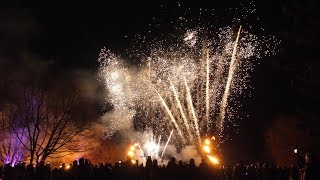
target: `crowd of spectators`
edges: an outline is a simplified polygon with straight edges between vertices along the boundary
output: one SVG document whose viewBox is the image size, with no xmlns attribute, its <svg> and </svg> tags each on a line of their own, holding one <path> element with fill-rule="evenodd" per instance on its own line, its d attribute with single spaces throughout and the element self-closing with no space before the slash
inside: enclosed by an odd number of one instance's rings
<svg viewBox="0 0 320 180">
<path fill-rule="evenodd" d="M 187 163 L 180 161 L 176 162 L 176 160 L 173 156 L 166 165 L 159 165 L 156 159 L 153 160 L 148 156 L 145 166 L 137 161 L 133 161 L 129 158 L 124 162 L 117 162 L 114 164 L 108 163 L 96 165 L 91 164 L 89 160 L 82 158 L 69 165 L 63 164 L 58 168 L 56 167 L 51 169 L 50 164 L 42 161 L 35 167 L 30 164 L 25 167 L 25 163 L 20 163 L 14 167 L 12 167 L 8 164 L 0 169 L 2 179 L 5 180 L 89 180 L 118 179 L 145 180 L 158 180 L 162 179 L 166 180 L 171 179 L 195 179 L 204 180 L 208 179 L 215 180 L 316 180 L 320 180 L 320 171 L 311 158 L 310 154 L 306 154 L 305 159 L 298 158 L 299 162 L 297 166 L 285 167 L 275 166 L 268 163 L 246 164 L 242 161 L 233 166 L 227 166 L 213 165 L 207 162 L 204 158 L 197 167 L 193 158 Z"/>
</svg>

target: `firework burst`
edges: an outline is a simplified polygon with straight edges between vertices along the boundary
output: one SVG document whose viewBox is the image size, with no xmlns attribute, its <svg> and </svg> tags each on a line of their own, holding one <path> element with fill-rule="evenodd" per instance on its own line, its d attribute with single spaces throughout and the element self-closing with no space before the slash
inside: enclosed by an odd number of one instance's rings
<svg viewBox="0 0 320 180">
<path fill-rule="evenodd" d="M 107 101 L 113 105 L 116 116 L 108 119 L 108 136 L 111 136 L 120 129 L 121 124 L 126 123 L 131 125 L 130 129 L 137 131 L 144 131 L 151 128 L 153 134 L 167 136 L 169 141 L 173 135 L 175 144 L 179 147 L 192 144 L 201 147 L 201 138 L 206 135 L 214 135 L 222 141 L 226 122 L 230 124 L 236 124 L 233 117 L 236 113 L 237 107 L 231 105 L 237 95 L 241 94 L 247 88 L 249 77 L 256 61 L 262 54 L 261 48 L 264 42 L 246 31 L 240 26 L 235 33 L 232 28 L 223 28 L 217 33 L 217 37 L 213 40 L 203 37 L 199 38 L 199 33 L 195 31 L 187 31 L 185 35 L 177 38 L 177 43 L 167 47 L 153 45 L 149 55 L 143 58 L 142 62 L 139 66 L 134 68 L 125 64 L 124 60 L 104 48 L 101 50 L 99 61 L 101 65 L 100 72 L 108 92 Z"/>
</svg>

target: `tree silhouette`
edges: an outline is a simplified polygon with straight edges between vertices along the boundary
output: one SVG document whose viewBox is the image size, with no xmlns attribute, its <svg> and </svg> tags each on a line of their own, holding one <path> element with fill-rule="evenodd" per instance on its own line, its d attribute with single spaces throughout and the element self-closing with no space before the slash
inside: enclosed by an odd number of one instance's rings
<svg viewBox="0 0 320 180">
<path fill-rule="evenodd" d="M 73 141 L 77 136 L 81 136 L 81 132 L 87 127 L 78 121 L 72 119 L 72 115 L 71 111 L 76 102 L 77 98 L 76 92 L 68 95 L 56 94 L 51 93 L 43 88 L 31 86 L 28 87 L 23 87 L 22 93 L 16 97 L 11 102 L 10 106 L 6 106 L 7 110 L 4 115 L 6 119 L 10 122 L 10 127 L 13 133 L 14 133 L 21 144 L 29 153 L 30 159 L 30 163 L 36 162 L 37 163 L 50 157 L 54 157 L 59 156 L 59 154 L 78 150 L 82 147 L 73 147 L 68 145 L 73 143 Z"/>
</svg>

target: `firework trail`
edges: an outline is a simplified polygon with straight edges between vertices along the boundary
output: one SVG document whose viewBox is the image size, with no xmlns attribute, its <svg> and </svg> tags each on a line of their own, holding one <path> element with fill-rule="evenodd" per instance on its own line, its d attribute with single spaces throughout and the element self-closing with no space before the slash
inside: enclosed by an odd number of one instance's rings
<svg viewBox="0 0 320 180">
<path fill-rule="evenodd" d="M 161 154 L 161 159 L 162 159 L 167 147 L 169 142 L 170 142 L 171 137 L 173 133 L 173 129 L 170 133 L 170 134 L 167 141 Z"/>
<path fill-rule="evenodd" d="M 229 69 L 226 86 L 225 85 L 225 90 L 223 94 L 220 108 L 220 112 L 217 125 L 221 133 L 222 130 L 223 132 L 223 127 L 225 116 L 228 100 L 228 99 L 230 92 L 230 88 L 233 77 L 235 72 L 236 66 L 236 54 L 237 50 L 238 42 L 240 35 L 241 30 L 241 26 L 240 26 L 238 31 L 236 39 L 234 44 L 233 49 L 231 60 L 229 67 Z"/>
<path fill-rule="evenodd" d="M 184 82 L 187 93 L 188 102 L 190 107 L 191 112 L 193 117 L 195 128 L 199 143 L 201 143 L 200 131 L 199 128 L 198 119 L 197 119 L 193 105 L 192 99 L 189 87 L 188 86 L 187 81 L 184 75 L 183 79 L 184 77 Z"/>
<path fill-rule="evenodd" d="M 157 149 L 156 158 L 158 158 L 160 146 L 161 140 L 161 135 L 160 135 L 158 140 Z"/>
<path fill-rule="evenodd" d="M 179 95 L 174 86 L 171 80 L 169 80 L 173 91 L 174 93 L 175 98 L 179 109 L 186 128 L 189 135 L 189 137 L 191 137 L 192 139 L 193 136 L 190 130 L 190 127 L 187 119 L 182 107 L 181 102 L 179 98 Z"/>
<path fill-rule="evenodd" d="M 184 136 L 183 136 L 182 132 L 179 127 L 179 126 L 172 113 L 170 109 L 163 98 L 162 97 L 157 90 L 155 90 L 158 95 L 158 96 L 161 101 L 161 102 L 169 116 L 176 129 L 178 132 L 178 133 L 183 140 L 185 140 Z"/>
<path fill-rule="evenodd" d="M 210 67 L 209 52 L 207 48 L 206 51 L 206 116 L 207 128 L 207 132 L 208 132 L 210 128 L 211 122 L 209 115 L 210 111 L 210 106 L 209 102 L 210 103 L 209 91 L 210 85 L 209 87 L 210 76 L 209 78 L 210 71 Z"/>
</svg>

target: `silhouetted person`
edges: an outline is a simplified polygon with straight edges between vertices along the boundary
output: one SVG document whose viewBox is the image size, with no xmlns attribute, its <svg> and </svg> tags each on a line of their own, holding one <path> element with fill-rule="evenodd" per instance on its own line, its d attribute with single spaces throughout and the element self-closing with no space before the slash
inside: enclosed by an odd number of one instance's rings
<svg viewBox="0 0 320 180">
<path fill-rule="evenodd" d="M 151 168 L 152 166 L 152 161 L 151 156 L 148 156 L 146 162 L 146 166 L 144 167 L 148 168 Z"/>
<path fill-rule="evenodd" d="M 177 169 L 175 168 L 177 168 L 176 159 L 173 157 L 171 157 L 170 162 L 169 160 L 167 168 Z"/>
<path fill-rule="evenodd" d="M 33 164 L 28 164 L 26 168 L 26 176 L 28 180 L 30 180 L 34 179 L 35 168 L 34 170 Z"/>
<path fill-rule="evenodd" d="M 11 180 L 12 178 L 13 168 L 9 165 L 11 164 L 5 164 L 3 171 L 2 178 L 4 180 Z"/>
<path fill-rule="evenodd" d="M 169 162 L 168 161 L 166 172 L 167 170 L 166 177 L 172 179 L 177 179 L 178 177 L 177 171 L 178 169 L 178 165 L 176 163 L 176 159 L 173 157 L 172 156 Z"/>
<path fill-rule="evenodd" d="M 25 163 L 23 162 L 19 162 L 15 167 L 15 180 L 24 180 L 26 175 Z"/>
<path fill-rule="evenodd" d="M 49 180 L 51 179 L 50 174 L 51 174 L 51 170 L 46 166 L 44 161 L 40 161 L 39 165 L 36 168 L 36 176 L 37 176 L 39 180 Z"/>
<path fill-rule="evenodd" d="M 155 158 L 152 162 L 152 168 L 151 179 L 155 180 L 160 179 L 159 176 L 159 169 L 158 162 Z"/>
<path fill-rule="evenodd" d="M 195 165 L 195 161 L 192 157 L 189 161 L 189 163 L 185 169 L 186 172 L 183 173 L 185 173 L 187 178 L 190 179 L 196 179 L 197 175 L 197 166 Z"/>
<path fill-rule="evenodd" d="M 144 174 L 145 178 L 149 180 L 150 179 L 152 178 L 152 161 L 151 156 L 148 156 L 146 162 L 145 170 Z"/>
<path fill-rule="evenodd" d="M 101 179 L 106 179 L 107 178 L 106 169 L 103 163 L 100 163 L 99 167 L 96 169 L 96 178 L 100 180 Z"/>
<path fill-rule="evenodd" d="M 52 179 L 55 180 L 62 180 L 63 179 L 61 171 L 60 171 L 56 166 L 52 172 Z"/>
<path fill-rule="evenodd" d="M 200 162 L 199 168 L 207 168 L 208 166 L 207 161 L 206 163 L 206 159 L 202 159 L 201 164 Z"/>
<path fill-rule="evenodd" d="M 77 179 L 77 173 L 78 163 L 75 159 L 75 162 L 74 160 L 70 169 L 69 168 L 70 179 L 75 180 Z"/>
<path fill-rule="evenodd" d="M 207 162 L 206 163 L 206 159 L 203 158 L 200 164 L 199 165 L 199 171 L 200 175 L 198 174 L 199 177 L 203 179 L 208 179 L 209 177 L 209 171 L 208 167 L 209 169 Z"/>
<path fill-rule="evenodd" d="M 138 180 L 142 179 L 142 175 L 143 169 L 141 169 L 139 165 L 139 161 L 137 160 L 136 159 L 134 166 L 134 175 L 136 180 Z"/>
<path fill-rule="evenodd" d="M 86 166 L 85 161 L 85 159 L 84 158 L 80 158 L 79 160 L 79 164 L 77 168 L 77 179 L 80 180 L 86 180 L 91 178 L 90 174 L 90 170 L 88 168 L 88 163 Z"/>
</svg>

